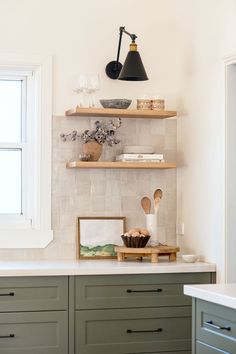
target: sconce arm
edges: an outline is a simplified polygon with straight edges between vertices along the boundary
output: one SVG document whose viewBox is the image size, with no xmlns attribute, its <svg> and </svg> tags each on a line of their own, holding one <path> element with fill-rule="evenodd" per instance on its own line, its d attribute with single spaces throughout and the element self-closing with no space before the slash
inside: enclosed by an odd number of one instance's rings
<svg viewBox="0 0 236 354">
<path fill-rule="evenodd" d="M 126 31 L 124 26 L 122 26 L 119 28 L 120 36 L 119 34 L 119 39 L 117 55 L 116 63 L 116 67 L 118 67 L 120 52 L 121 45 L 122 39 L 122 37 L 123 33 L 127 34 L 132 40 L 132 44 L 133 42 L 134 44 L 137 37 L 135 34 L 132 34 Z"/>
</svg>

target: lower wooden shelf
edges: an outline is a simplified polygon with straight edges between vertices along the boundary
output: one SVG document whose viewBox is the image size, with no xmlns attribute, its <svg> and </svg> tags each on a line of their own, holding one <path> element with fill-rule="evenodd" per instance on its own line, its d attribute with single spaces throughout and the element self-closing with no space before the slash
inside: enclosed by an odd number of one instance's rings
<svg viewBox="0 0 236 354">
<path fill-rule="evenodd" d="M 66 166 L 69 169 L 123 169 L 172 169 L 176 168 L 176 164 L 175 163 L 157 162 L 121 162 L 99 161 L 73 161 L 67 163 Z"/>
</svg>

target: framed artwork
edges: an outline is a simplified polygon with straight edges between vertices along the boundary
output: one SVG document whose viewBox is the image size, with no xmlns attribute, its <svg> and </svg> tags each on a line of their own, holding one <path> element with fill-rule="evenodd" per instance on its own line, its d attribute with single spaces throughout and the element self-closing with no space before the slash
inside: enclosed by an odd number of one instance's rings
<svg viewBox="0 0 236 354">
<path fill-rule="evenodd" d="M 77 258 L 83 259 L 116 258 L 116 253 L 114 247 L 117 245 L 121 245 L 122 243 L 121 235 L 125 233 L 125 217 L 77 217 Z"/>
</svg>

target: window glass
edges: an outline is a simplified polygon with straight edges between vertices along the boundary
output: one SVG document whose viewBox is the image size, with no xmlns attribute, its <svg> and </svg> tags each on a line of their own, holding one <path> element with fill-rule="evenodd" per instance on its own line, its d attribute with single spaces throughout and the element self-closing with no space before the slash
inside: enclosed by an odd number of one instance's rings
<svg viewBox="0 0 236 354">
<path fill-rule="evenodd" d="M 0 164 L 1 168 L 0 179 L 0 214 L 22 214 L 22 187 L 21 174 L 22 176 L 21 150 L 8 150 L 0 149 Z"/>
<path fill-rule="evenodd" d="M 21 127 L 22 105 L 22 80 L 8 80 L 0 79 L 0 142 L 21 142 Z"/>
</svg>

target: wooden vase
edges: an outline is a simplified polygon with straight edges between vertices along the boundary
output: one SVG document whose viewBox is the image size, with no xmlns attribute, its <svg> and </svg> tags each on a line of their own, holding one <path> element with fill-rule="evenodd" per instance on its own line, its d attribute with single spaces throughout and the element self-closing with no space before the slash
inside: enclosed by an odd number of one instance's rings
<svg viewBox="0 0 236 354">
<path fill-rule="evenodd" d="M 90 155 L 90 161 L 98 161 L 102 153 L 102 145 L 98 143 L 95 141 L 90 141 L 92 142 L 88 142 L 84 144 L 83 145 L 83 153 L 86 154 Z"/>
</svg>

